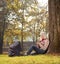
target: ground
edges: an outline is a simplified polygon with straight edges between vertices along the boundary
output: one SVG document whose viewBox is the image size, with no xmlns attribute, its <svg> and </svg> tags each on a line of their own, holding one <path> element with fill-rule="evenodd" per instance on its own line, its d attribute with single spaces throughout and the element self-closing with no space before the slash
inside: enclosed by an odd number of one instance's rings
<svg viewBox="0 0 60 64">
<path fill-rule="evenodd" d="M 13 57 L 8 57 L 8 55 L 0 55 L 0 64 L 60 64 L 60 56 L 58 55 L 53 55 L 49 54 L 47 55 L 46 53 L 45 55 L 41 55 L 31 56 L 21 56 L 17 57 L 19 56 Z"/>
</svg>

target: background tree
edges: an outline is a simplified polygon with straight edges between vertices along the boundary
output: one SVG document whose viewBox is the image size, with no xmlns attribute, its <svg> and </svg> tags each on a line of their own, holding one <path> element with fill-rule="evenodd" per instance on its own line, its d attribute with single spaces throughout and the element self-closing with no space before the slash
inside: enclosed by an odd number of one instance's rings
<svg viewBox="0 0 60 64">
<path fill-rule="evenodd" d="M 39 6 L 37 0 L 6 0 L 7 4 L 8 11 L 7 16 L 6 25 L 7 23 L 7 28 L 5 32 L 5 37 L 7 37 L 7 32 L 9 34 L 8 37 L 9 39 L 11 35 L 13 39 L 13 37 L 14 35 L 19 36 L 20 40 L 22 44 L 23 47 L 23 41 L 30 41 L 34 42 L 38 39 L 36 38 L 39 37 L 40 33 L 42 30 L 46 31 L 46 23 L 43 22 L 47 20 L 43 20 L 46 19 L 46 14 L 48 16 L 47 12 L 49 11 L 46 11 L 46 6 L 42 7 Z M 20 31 L 20 35 L 19 33 Z"/>
<path fill-rule="evenodd" d="M 6 9 L 6 2 L 4 0 L 0 0 L 0 54 L 2 54 L 3 41 L 4 32 L 5 28 L 5 18 L 7 10 Z"/>
</svg>

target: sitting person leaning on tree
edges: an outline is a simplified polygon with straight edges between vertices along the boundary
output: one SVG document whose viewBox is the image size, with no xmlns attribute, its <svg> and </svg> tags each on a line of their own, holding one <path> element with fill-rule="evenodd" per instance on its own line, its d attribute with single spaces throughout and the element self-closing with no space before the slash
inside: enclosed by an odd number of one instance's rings
<svg viewBox="0 0 60 64">
<path fill-rule="evenodd" d="M 39 38 L 37 42 L 36 41 L 36 45 L 31 46 L 27 52 L 27 53 L 24 54 L 26 55 L 30 55 L 33 50 L 36 52 L 33 54 L 45 54 L 48 48 L 49 44 L 49 38 L 48 40 L 47 36 L 45 32 L 42 33 L 41 33 Z"/>
</svg>

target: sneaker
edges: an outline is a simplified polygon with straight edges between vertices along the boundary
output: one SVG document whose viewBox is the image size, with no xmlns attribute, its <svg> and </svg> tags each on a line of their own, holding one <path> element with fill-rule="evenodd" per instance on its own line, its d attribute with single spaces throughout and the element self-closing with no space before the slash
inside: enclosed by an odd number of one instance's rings
<svg viewBox="0 0 60 64">
<path fill-rule="evenodd" d="M 27 56 L 27 53 L 25 53 L 24 56 Z"/>
</svg>

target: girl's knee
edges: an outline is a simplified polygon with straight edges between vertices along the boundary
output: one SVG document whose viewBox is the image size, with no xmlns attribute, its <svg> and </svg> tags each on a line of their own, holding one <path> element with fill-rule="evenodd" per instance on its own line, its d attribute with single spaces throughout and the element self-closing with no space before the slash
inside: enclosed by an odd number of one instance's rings
<svg viewBox="0 0 60 64">
<path fill-rule="evenodd" d="M 33 45 L 32 48 L 33 48 L 37 47 Z"/>
</svg>

